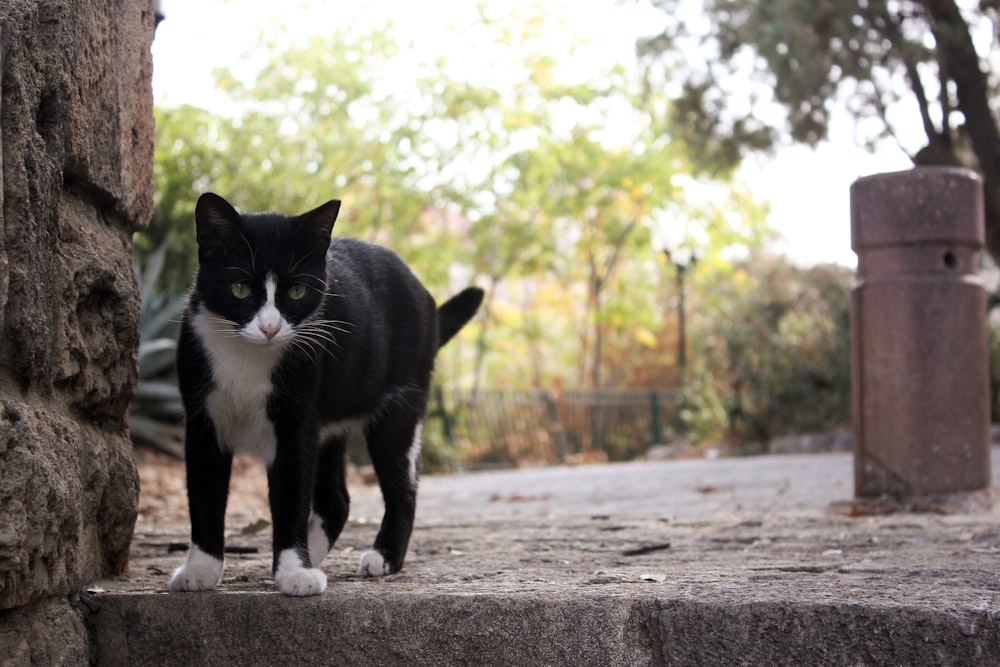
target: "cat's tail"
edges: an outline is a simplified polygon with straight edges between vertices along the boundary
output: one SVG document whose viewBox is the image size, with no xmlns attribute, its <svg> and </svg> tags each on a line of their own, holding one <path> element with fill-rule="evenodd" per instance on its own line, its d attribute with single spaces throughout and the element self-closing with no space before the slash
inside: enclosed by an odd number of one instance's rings
<svg viewBox="0 0 1000 667">
<path fill-rule="evenodd" d="M 438 320 L 439 348 L 444 346 L 475 314 L 480 306 L 484 297 L 484 291 L 477 287 L 468 287 L 442 304 L 438 309 Z"/>
</svg>

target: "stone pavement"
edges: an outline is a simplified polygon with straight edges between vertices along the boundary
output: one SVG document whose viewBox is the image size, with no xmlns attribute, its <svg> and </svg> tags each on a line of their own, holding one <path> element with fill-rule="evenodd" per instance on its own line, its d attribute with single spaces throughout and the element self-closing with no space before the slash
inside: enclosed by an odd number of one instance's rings
<svg viewBox="0 0 1000 667">
<path fill-rule="evenodd" d="M 623 464 L 461 474 L 423 479 L 418 522 L 404 571 L 377 581 L 356 576 L 357 559 L 373 538 L 381 508 L 375 488 L 354 489 L 351 521 L 323 566 L 330 579 L 324 596 L 294 600 L 275 593 L 270 577 L 269 531 L 230 537 L 229 543 L 244 553 L 230 554 L 221 590 L 207 594 L 166 594 L 167 574 L 184 559 L 171 545 L 184 542 L 188 527 L 180 520 L 140 524 L 134 542 L 130 575 L 122 580 L 101 582 L 81 597 L 95 647 L 94 661 L 104 665 L 207 664 L 269 665 L 384 664 L 638 665 L 651 664 L 1000 664 L 1000 510 L 967 515 L 905 514 L 849 516 L 829 510 L 831 503 L 852 496 L 851 455 L 833 454 Z M 1000 479 L 1000 451 L 993 449 L 994 479 Z"/>
</svg>

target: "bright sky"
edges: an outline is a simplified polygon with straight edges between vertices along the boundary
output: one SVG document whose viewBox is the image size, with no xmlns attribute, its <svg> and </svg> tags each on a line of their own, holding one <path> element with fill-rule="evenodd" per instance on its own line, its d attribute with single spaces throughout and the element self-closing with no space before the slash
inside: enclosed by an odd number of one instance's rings
<svg viewBox="0 0 1000 667">
<path fill-rule="evenodd" d="M 354 19 L 362 27 L 381 26 L 390 15 L 397 26 L 411 30 L 419 48 L 429 51 L 449 45 L 445 24 L 466 24 L 473 19 L 475 3 L 468 0 L 427 0 L 417 3 L 404 0 L 380 0 L 363 3 L 340 0 L 278 3 L 267 0 L 161 0 L 166 20 L 159 25 L 153 47 L 154 69 L 153 86 L 156 103 L 171 105 L 189 103 L 210 108 L 222 107 L 225 97 L 213 91 L 212 69 L 216 67 L 252 68 L 255 63 L 251 50 L 261 30 L 271 26 L 285 25 L 291 35 L 329 33 Z M 832 261 L 851 266 L 857 262 L 850 248 L 849 186 L 858 177 L 878 172 L 909 168 L 910 162 L 900 150 L 890 148 L 876 156 L 855 145 L 852 123 L 845 116 L 833 124 L 830 141 L 814 150 L 799 146 L 783 147 L 775 157 L 750 159 L 739 177 L 772 206 L 770 222 L 784 238 L 780 248 L 801 265 Z M 595 46 L 573 62 L 576 66 L 597 68 L 617 62 L 633 62 L 636 33 L 655 24 L 655 17 L 634 2 L 615 0 L 577 0 L 564 15 L 571 16 L 576 31 L 591 38 Z M 477 68 L 476 53 L 449 54 Z M 539 0 L 542 7 L 570 0 Z M 509 4 L 508 0 L 490 0 L 489 6 Z"/>
</svg>

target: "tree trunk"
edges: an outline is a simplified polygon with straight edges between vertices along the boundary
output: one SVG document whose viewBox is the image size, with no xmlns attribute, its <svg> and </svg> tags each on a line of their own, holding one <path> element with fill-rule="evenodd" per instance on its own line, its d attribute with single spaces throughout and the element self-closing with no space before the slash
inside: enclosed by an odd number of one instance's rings
<svg viewBox="0 0 1000 667">
<path fill-rule="evenodd" d="M 990 108 L 986 76 L 980 66 L 980 59 L 974 47 L 969 27 L 953 0 L 922 0 L 931 19 L 932 29 L 942 62 L 946 63 L 957 90 L 958 107 L 965 119 L 965 128 L 975 153 L 984 180 L 986 247 L 995 260 L 1000 261 L 1000 130 Z"/>
<path fill-rule="evenodd" d="M 601 387 L 601 367 L 603 351 L 603 339 L 601 325 L 601 305 L 600 300 L 601 294 L 599 286 L 595 285 L 592 297 L 593 309 L 592 307 L 593 323 L 594 347 L 592 361 L 592 385 L 595 389 Z"/>
<path fill-rule="evenodd" d="M 480 388 L 487 346 L 487 342 L 493 320 L 493 312 L 492 305 L 499 280 L 491 276 L 489 287 L 486 291 L 485 301 L 481 307 L 482 311 L 486 313 L 476 341 L 473 377 L 472 395 L 476 396 Z"/>
</svg>

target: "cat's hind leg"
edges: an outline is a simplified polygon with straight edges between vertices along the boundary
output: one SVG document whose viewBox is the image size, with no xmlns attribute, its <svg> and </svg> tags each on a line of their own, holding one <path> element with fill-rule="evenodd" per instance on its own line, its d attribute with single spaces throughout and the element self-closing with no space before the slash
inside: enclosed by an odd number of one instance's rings
<svg viewBox="0 0 1000 667">
<path fill-rule="evenodd" d="M 363 554 L 359 572 L 365 576 L 382 576 L 396 573 L 403 567 L 415 516 L 422 420 L 400 420 L 410 422 L 405 425 L 394 419 L 385 419 L 369 431 L 368 438 L 368 448 L 384 499 L 385 511 L 380 529 L 371 550 Z"/>
<path fill-rule="evenodd" d="M 318 567 L 338 538 L 347 520 L 349 511 L 349 496 L 346 481 L 345 436 L 330 437 L 321 447 L 318 457 L 314 489 L 313 510 L 309 520 L 308 547 L 311 561 L 314 567 Z"/>
</svg>

